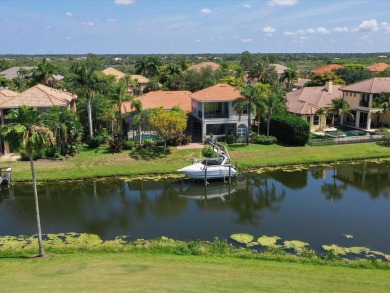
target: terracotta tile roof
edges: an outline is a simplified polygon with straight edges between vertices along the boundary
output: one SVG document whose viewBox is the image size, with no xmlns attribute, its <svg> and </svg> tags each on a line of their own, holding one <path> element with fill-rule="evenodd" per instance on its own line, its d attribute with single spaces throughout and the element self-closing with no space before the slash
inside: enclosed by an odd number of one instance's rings
<svg viewBox="0 0 390 293">
<path fill-rule="evenodd" d="M 139 83 L 143 83 L 145 84 L 149 83 L 149 79 L 141 75 L 131 75 L 131 79 L 135 80 Z"/>
<path fill-rule="evenodd" d="M 137 98 L 142 102 L 143 109 L 151 109 L 155 108 L 162 107 L 167 110 L 169 110 L 176 106 L 178 106 L 185 111 L 190 111 L 191 107 L 191 101 L 189 95 L 192 93 L 189 91 L 153 91 L 145 94 Z M 127 102 L 122 103 L 121 112 L 124 113 L 132 112 L 131 103 L 130 101 L 125 101 Z"/>
<path fill-rule="evenodd" d="M 390 68 L 390 65 L 386 63 L 377 63 L 367 67 L 367 69 L 371 71 L 372 72 L 381 72 L 387 69 L 388 68 Z"/>
<path fill-rule="evenodd" d="M 19 94 L 20 93 L 16 92 L 6 89 L 2 89 L 4 90 L 0 90 L 0 104 L 1 104 L 11 99 L 15 96 Z"/>
<path fill-rule="evenodd" d="M 118 80 L 126 75 L 122 72 L 112 67 L 109 67 L 105 69 L 102 72 L 106 75 L 111 75 L 115 76 L 116 80 Z"/>
<path fill-rule="evenodd" d="M 211 67 L 212 70 L 216 70 L 221 66 L 217 63 L 213 62 L 200 62 L 202 63 L 195 64 L 189 67 L 189 70 L 200 71 L 202 68 Z"/>
<path fill-rule="evenodd" d="M 23 92 L 14 96 L 6 101 L 1 101 L 0 105 L 0 109 L 4 109 L 17 108 L 24 105 L 35 107 L 42 108 L 57 106 L 68 106 L 73 100 L 77 99 L 77 97 L 68 92 L 65 92 L 39 84 L 31 88 L 30 88 Z"/>
<path fill-rule="evenodd" d="M 190 97 L 196 99 L 194 100 L 203 101 L 232 101 L 238 99 L 243 98 L 239 90 L 232 86 L 228 84 L 221 83 L 215 85 L 196 92 L 190 95 Z"/>
<path fill-rule="evenodd" d="M 313 74 L 319 74 L 330 71 L 341 68 L 343 68 L 343 66 L 336 64 L 331 64 L 321 67 L 317 68 L 313 70 L 312 71 Z"/>
<path fill-rule="evenodd" d="M 360 92 L 367 93 L 380 93 L 384 92 L 386 93 L 390 93 L 390 77 L 376 77 L 378 78 L 373 78 L 361 81 L 341 88 L 342 91 Z"/>
<path fill-rule="evenodd" d="M 310 115 L 315 114 L 316 110 L 320 108 L 329 108 L 332 100 L 341 96 L 342 96 L 341 85 L 333 85 L 331 93 L 326 91 L 325 86 L 311 87 L 307 87 L 294 91 L 290 92 L 286 94 L 287 98 L 287 105 L 290 112 L 302 115 Z"/>
</svg>

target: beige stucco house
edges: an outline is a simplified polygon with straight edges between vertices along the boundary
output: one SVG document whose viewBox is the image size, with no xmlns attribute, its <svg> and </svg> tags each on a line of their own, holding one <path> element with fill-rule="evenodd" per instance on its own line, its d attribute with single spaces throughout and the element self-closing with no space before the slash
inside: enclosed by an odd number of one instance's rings
<svg viewBox="0 0 390 293">
<path fill-rule="evenodd" d="M 205 137 L 212 134 L 214 138 L 216 138 L 231 134 L 234 134 L 238 136 L 246 136 L 248 129 L 248 117 L 247 113 L 239 113 L 234 110 L 234 103 L 238 100 L 243 98 L 239 90 L 228 84 L 220 83 L 190 94 L 191 102 L 191 126 L 193 141 L 204 141 Z"/>
<path fill-rule="evenodd" d="M 130 75 L 130 78 L 135 81 L 137 85 L 129 88 L 129 93 L 131 93 L 135 95 L 141 95 L 149 82 L 149 79 L 141 75 Z M 111 75 L 115 77 L 116 81 L 118 81 L 126 75 L 122 72 L 112 67 L 108 67 L 102 71 L 105 75 Z"/>
<path fill-rule="evenodd" d="M 341 85 L 335 85 L 331 82 L 327 82 L 325 86 L 307 87 L 302 88 L 298 90 L 295 90 L 286 94 L 287 100 L 287 104 L 289 112 L 293 113 L 301 117 L 308 122 L 312 131 L 322 129 L 326 126 L 326 115 L 322 115 L 322 117 L 316 114 L 316 111 L 321 108 L 329 109 L 332 103 L 332 100 L 338 98 L 342 96 Z"/>
<path fill-rule="evenodd" d="M 343 98 L 346 99 L 353 111 L 354 119 L 345 121 L 346 123 L 355 127 L 368 130 L 378 128 L 380 127 L 383 119 L 387 125 L 390 125 L 390 112 L 386 112 L 384 117 L 383 111 L 376 101 L 376 100 L 381 93 L 390 93 L 390 77 L 382 77 L 378 78 L 373 78 L 361 81 L 341 88 Z"/>
</svg>

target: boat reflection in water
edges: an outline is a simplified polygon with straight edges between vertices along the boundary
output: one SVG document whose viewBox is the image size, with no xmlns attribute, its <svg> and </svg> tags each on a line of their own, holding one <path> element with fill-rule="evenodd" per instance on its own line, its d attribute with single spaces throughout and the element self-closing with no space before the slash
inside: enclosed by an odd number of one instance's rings
<svg viewBox="0 0 390 293">
<path fill-rule="evenodd" d="M 208 184 L 193 182 L 186 186 L 183 191 L 179 196 L 190 199 L 201 200 L 201 201 L 216 200 L 221 202 L 225 202 L 227 198 L 231 195 L 236 192 L 236 183 L 224 183 L 220 181 L 209 181 Z"/>
</svg>

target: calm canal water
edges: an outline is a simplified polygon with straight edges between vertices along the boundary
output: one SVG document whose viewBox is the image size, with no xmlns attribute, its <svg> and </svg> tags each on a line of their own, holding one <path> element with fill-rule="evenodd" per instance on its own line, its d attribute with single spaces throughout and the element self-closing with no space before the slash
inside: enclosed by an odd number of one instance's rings
<svg viewBox="0 0 390 293">
<path fill-rule="evenodd" d="M 77 232 L 82 233 L 94 233 L 105 239 L 111 239 L 121 235 L 129 235 L 132 239 L 141 238 L 148 239 L 163 236 L 185 240 L 196 239 L 211 240 L 216 236 L 227 239 L 232 233 L 248 233 L 258 237 L 262 235 L 278 236 L 285 240 L 301 240 L 309 243 L 311 248 L 319 250 L 322 244 L 336 244 L 342 246 L 363 246 L 390 254 L 390 168 L 389 163 L 365 163 L 363 164 L 322 168 L 310 170 L 287 172 L 280 171 L 257 174 L 252 173 L 240 174 L 233 182 L 231 186 L 222 182 L 210 182 L 206 189 L 203 183 L 194 183 L 188 180 L 140 181 L 125 182 L 120 180 L 107 180 L 41 184 L 38 188 L 43 233 Z M 0 235 L 31 235 L 36 233 L 35 210 L 31 185 L 18 183 L 11 189 L 0 190 Z M 353 238 L 345 237 L 352 234 Z"/>
</svg>

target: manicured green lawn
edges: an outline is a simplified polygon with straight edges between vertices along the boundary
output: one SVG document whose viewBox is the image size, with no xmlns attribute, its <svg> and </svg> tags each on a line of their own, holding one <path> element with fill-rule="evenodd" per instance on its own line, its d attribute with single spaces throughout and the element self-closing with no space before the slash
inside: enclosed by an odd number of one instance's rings
<svg viewBox="0 0 390 293">
<path fill-rule="evenodd" d="M 193 158 L 201 156 L 201 149 L 194 149 L 178 150 L 172 146 L 171 153 L 166 155 L 159 153 L 148 152 L 140 154 L 139 159 L 133 158 L 128 150 L 118 154 L 111 154 L 106 152 L 105 147 L 98 150 L 84 150 L 75 157 L 64 161 L 38 160 L 35 165 L 38 181 L 47 180 L 76 179 L 113 176 L 138 176 L 148 174 L 159 174 L 176 173 L 176 170 L 192 162 Z M 230 147 L 230 153 L 233 163 L 237 163 L 240 170 L 253 167 L 261 167 L 297 164 L 305 164 L 335 162 L 345 160 L 352 160 L 385 157 L 390 157 L 390 148 L 383 147 L 375 143 L 361 143 L 357 144 L 335 145 L 308 147 L 289 147 L 278 145 L 254 145 L 236 144 Z M 31 180 L 31 174 L 29 162 L 1 162 L 2 167 L 11 166 L 13 170 L 13 180 Z"/>
<path fill-rule="evenodd" d="M 125 254 L 121 253 L 109 254 L 80 254 L 67 255 L 53 255 L 45 259 L 20 259 L 14 258 L 0 259 L 0 292 L 7 292 L 148 292 L 389 292 L 390 284 L 390 271 L 374 269 L 357 269 L 294 263 L 283 263 L 258 260 L 247 260 L 227 257 L 223 258 L 217 258 L 202 256 L 183 256 L 156 254 Z"/>
</svg>

